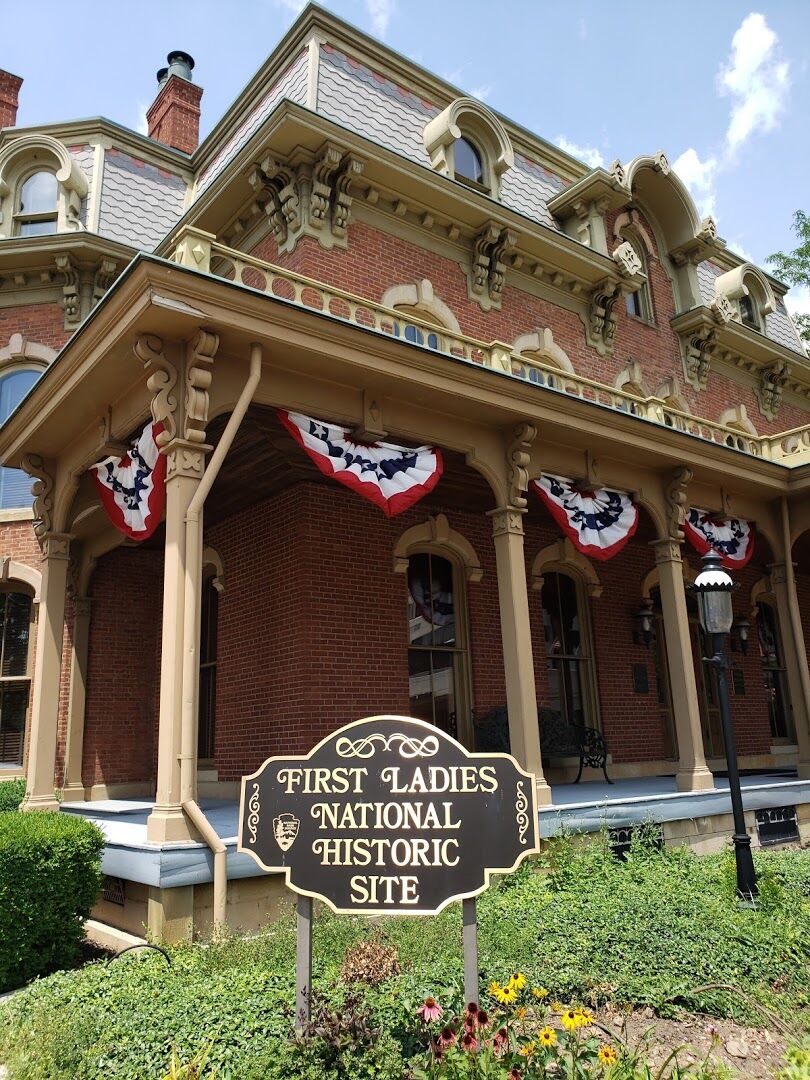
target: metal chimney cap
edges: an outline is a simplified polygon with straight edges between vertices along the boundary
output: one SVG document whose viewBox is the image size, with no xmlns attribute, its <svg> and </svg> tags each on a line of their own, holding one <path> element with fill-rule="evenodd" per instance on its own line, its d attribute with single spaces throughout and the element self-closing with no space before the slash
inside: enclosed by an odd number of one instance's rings
<svg viewBox="0 0 810 1080">
<path fill-rule="evenodd" d="M 175 74 L 188 81 L 192 81 L 192 71 L 195 65 L 195 62 L 192 56 L 186 52 L 179 50 L 174 50 L 167 55 L 167 60 L 169 67 L 169 74 Z"/>
<path fill-rule="evenodd" d="M 167 81 L 168 77 L 168 67 L 163 67 L 157 71 L 157 76 L 158 86 L 160 87 Z"/>
</svg>

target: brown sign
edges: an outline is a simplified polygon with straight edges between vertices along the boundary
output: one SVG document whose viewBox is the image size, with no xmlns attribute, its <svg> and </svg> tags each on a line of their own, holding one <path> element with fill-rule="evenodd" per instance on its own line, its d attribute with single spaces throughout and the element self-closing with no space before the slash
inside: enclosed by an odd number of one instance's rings
<svg viewBox="0 0 810 1080">
<path fill-rule="evenodd" d="M 297 893 L 324 900 L 336 913 L 436 913 L 453 900 L 476 895 L 486 888 L 491 874 L 512 871 L 525 856 L 538 849 L 535 779 L 506 754 L 472 754 L 439 729 L 423 721 L 405 717 L 381 716 L 357 721 L 329 735 L 306 756 L 273 757 L 242 781 L 238 850 L 249 854 L 267 871 L 285 871 L 288 886 Z"/>
</svg>

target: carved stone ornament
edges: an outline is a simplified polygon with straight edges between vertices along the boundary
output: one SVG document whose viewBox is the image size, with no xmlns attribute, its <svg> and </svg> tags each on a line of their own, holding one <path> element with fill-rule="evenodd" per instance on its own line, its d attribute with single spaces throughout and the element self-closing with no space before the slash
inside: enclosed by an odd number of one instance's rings
<svg viewBox="0 0 810 1080">
<path fill-rule="evenodd" d="M 688 486 L 693 477 L 693 473 L 688 467 L 679 467 L 672 471 L 671 477 L 665 489 L 665 501 L 666 505 L 669 536 L 673 539 L 681 541 L 684 537 L 682 526 L 688 512 Z"/>
<path fill-rule="evenodd" d="M 530 456 L 531 447 L 537 435 L 537 426 L 527 422 L 518 425 L 514 430 L 513 437 L 508 448 L 507 459 L 509 478 L 509 498 L 510 506 L 521 510 L 526 508 L 528 502 L 524 494 L 528 491 Z"/>
<path fill-rule="evenodd" d="M 489 221 L 474 239 L 470 271 L 468 292 L 471 299 L 477 301 L 483 310 L 499 309 L 506 275 L 505 257 L 515 248 L 518 239 L 516 234 L 495 222 Z"/>
<path fill-rule="evenodd" d="M 640 273 L 642 270 L 642 264 L 641 260 L 633 246 L 629 241 L 625 241 L 616 248 L 612 253 L 612 257 L 618 266 L 623 275 L 630 277 Z"/>
<path fill-rule="evenodd" d="M 55 265 L 62 278 L 62 305 L 64 316 L 64 324 L 66 329 L 74 329 L 80 324 L 81 320 L 80 283 L 78 270 L 71 255 L 67 254 L 57 254 L 55 258 Z"/>
<path fill-rule="evenodd" d="M 31 491 L 33 497 L 34 531 L 41 544 L 43 536 L 51 531 L 53 510 L 53 490 L 54 484 L 53 477 L 44 459 L 38 455 L 32 454 L 25 456 L 22 460 L 23 470 L 35 479 Z"/>
<path fill-rule="evenodd" d="M 711 361 L 711 357 L 716 344 L 716 329 L 712 328 L 704 332 L 699 330 L 683 340 L 683 348 L 684 376 L 686 380 L 695 390 L 704 390 L 707 384 Z"/>
<path fill-rule="evenodd" d="M 776 417 L 781 404 L 783 389 L 790 376 L 790 368 L 787 362 L 781 359 L 759 371 L 759 381 L 756 391 L 761 413 L 767 418 L 773 421 Z"/>
<path fill-rule="evenodd" d="M 173 448 L 173 452 L 167 453 L 167 482 L 178 476 L 200 479 L 204 473 L 205 453 L 211 448 L 207 446 L 190 444 L 177 440 Z"/>
<path fill-rule="evenodd" d="M 70 544 L 72 539 L 72 535 L 52 532 L 46 532 L 39 538 L 43 557 L 45 559 L 49 559 L 70 560 Z"/>
<path fill-rule="evenodd" d="M 93 282 L 92 305 L 95 306 L 104 296 L 117 275 L 117 265 L 114 259 L 104 258 L 99 262 L 94 275 Z"/>
<path fill-rule="evenodd" d="M 616 327 L 615 305 L 624 293 L 620 283 L 608 278 L 598 285 L 591 294 L 588 318 L 588 341 L 602 356 L 612 351 Z"/>
<path fill-rule="evenodd" d="M 188 442 L 201 444 L 205 442 L 205 428 L 208 421 L 209 401 L 209 390 L 212 378 L 211 367 L 219 345 L 219 338 L 217 334 L 201 329 L 193 340 L 189 343 L 186 360 L 185 381 L 185 424 L 184 437 Z"/>
<path fill-rule="evenodd" d="M 720 324 L 726 324 L 735 318 L 736 313 L 733 305 L 726 295 L 721 295 L 716 297 L 711 306 L 712 313 L 716 321 Z"/>
<path fill-rule="evenodd" d="M 526 510 L 512 507 L 502 507 L 488 512 L 493 524 L 493 538 L 497 538 L 503 535 L 517 535 L 524 536 L 523 516 Z"/>
<path fill-rule="evenodd" d="M 164 447 L 177 436 L 177 425 L 176 416 L 178 405 L 178 399 L 175 390 L 178 380 L 178 373 L 176 367 L 168 361 L 163 353 L 163 341 L 154 335 L 142 335 L 136 342 L 134 348 L 135 354 L 143 363 L 144 367 L 151 370 L 147 380 L 147 387 L 152 394 L 151 411 L 154 423 L 161 423 L 164 429 L 156 438 L 157 446 Z"/>
<path fill-rule="evenodd" d="M 353 198 L 352 185 L 363 173 L 365 162 L 332 143 L 326 143 L 315 156 L 298 153 L 286 161 L 269 155 L 256 164 L 248 177 L 258 202 L 269 220 L 280 251 L 292 251 L 301 235 L 315 236 L 322 247 L 346 246 L 348 225 Z"/>
</svg>

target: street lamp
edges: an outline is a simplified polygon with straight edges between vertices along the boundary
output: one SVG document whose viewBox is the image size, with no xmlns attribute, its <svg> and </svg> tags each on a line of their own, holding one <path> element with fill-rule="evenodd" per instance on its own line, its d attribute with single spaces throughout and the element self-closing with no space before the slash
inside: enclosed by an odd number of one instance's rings
<svg viewBox="0 0 810 1080">
<path fill-rule="evenodd" d="M 728 666 L 724 649 L 724 638 L 732 630 L 733 614 L 731 595 L 736 587 L 730 576 L 723 567 L 721 556 L 712 550 L 702 558 L 702 568 L 691 588 L 697 598 L 700 622 L 708 637 L 711 655 L 704 660 L 715 667 L 717 678 L 718 700 L 723 729 L 734 824 L 734 840 L 738 894 L 744 902 L 753 903 L 758 895 L 757 881 L 750 847 L 751 840 L 746 830 L 733 728 L 732 724 L 726 672 Z"/>
</svg>

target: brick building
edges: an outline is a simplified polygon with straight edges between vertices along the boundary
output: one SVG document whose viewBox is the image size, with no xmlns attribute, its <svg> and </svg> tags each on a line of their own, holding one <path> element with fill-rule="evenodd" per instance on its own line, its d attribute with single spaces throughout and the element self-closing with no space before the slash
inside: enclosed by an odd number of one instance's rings
<svg viewBox="0 0 810 1080">
<path fill-rule="evenodd" d="M 272 753 L 305 752 L 336 725 L 376 713 L 415 714 L 445 727 L 471 748 L 499 737 L 537 777 L 539 802 L 553 805 L 553 785 L 573 780 L 580 764 L 547 731 L 600 731 L 614 779 L 671 777 L 680 793 L 711 793 L 724 760 L 715 689 L 686 584 L 700 563 L 683 530 L 694 510 L 713 527 L 748 529 L 754 555 L 740 562 L 731 647 L 734 719 L 742 768 L 793 777 L 796 804 L 810 799 L 810 677 L 802 625 L 810 619 L 810 366 L 784 305 L 785 286 L 728 250 L 660 152 L 593 170 L 318 8 L 308 7 L 201 146 L 197 144 L 201 94 L 187 54 L 171 53 L 148 116 L 148 138 L 103 119 L 16 128 L 19 78 L 0 71 L 0 456 L 0 560 L 4 617 L 0 693 L 0 768 L 28 775 L 27 808 L 98 802 L 100 815 L 143 814 L 143 838 L 117 845 L 146 852 L 159 871 L 138 873 L 110 840 L 104 868 L 122 880 L 125 915 L 104 902 L 104 918 L 177 936 L 210 917 L 214 855 L 225 850 L 199 801 L 233 799 L 239 779 Z M 333 480 L 299 444 L 278 410 L 341 427 L 359 443 L 439 447 L 442 476 L 425 496 L 394 517 Z M 89 469 L 117 457 L 153 423 L 166 469 L 164 519 L 146 540 L 125 535 L 111 519 Z M 637 510 L 636 530 L 610 558 L 589 555 L 535 490 L 542 476 L 565 478 L 573 504 L 612 492 Z M 266 900 L 250 869 L 228 853 L 228 902 L 239 917 Z"/>
</svg>

